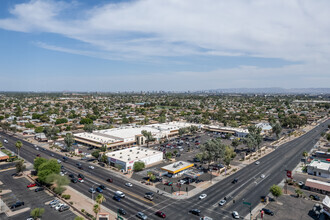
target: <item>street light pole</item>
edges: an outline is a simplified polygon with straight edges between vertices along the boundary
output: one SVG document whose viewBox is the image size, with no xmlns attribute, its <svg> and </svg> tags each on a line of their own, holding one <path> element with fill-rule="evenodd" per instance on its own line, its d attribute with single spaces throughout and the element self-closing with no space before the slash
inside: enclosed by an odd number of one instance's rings
<svg viewBox="0 0 330 220">
<path fill-rule="evenodd" d="M 94 194 L 92 190 L 92 203 L 94 203 Z M 94 189 L 95 182 L 92 186 L 93 191 Z"/>
</svg>

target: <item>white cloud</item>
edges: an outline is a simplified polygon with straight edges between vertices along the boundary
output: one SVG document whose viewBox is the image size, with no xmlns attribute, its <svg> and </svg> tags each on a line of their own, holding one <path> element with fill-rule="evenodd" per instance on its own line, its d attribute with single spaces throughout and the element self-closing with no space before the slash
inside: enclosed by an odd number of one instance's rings
<svg viewBox="0 0 330 220">
<path fill-rule="evenodd" d="M 330 18 L 329 10 L 330 2 L 326 0 L 315 1 L 311 0 L 274 0 L 270 1 L 258 0 L 235 0 L 231 1 L 219 0 L 170 0 L 166 1 L 158 0 L 146 0 L 112 4 L 108 4 L 85 10 L 74 19 L 63 18 L 61 13 L 76 7 L 75 3 L 70 4 L 56 1 L 45 0 L 47 1 L 35 0 L 28 3 L 18 4 L 10 10 L 12 17 L 0 19 L 0 27 L 9 30 L 29 32 L 44 32 L 55 33 L 87 43 L 101 51 L 110 52 L 119 56 L 128 57 L 203 55 L 227 55 L 234 56 L 241 55 L 279 58 L 293 61 L 314 62 L 328 62 L 330 51 L 330 27 L 328 22 Z"/>
</svg>

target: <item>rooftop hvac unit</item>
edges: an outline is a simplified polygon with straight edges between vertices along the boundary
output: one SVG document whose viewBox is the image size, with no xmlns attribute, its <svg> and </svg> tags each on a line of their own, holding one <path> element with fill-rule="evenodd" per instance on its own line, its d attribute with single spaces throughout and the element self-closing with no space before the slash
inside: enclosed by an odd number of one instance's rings
<svg viewBox="0 0 330 220">
<path fill-rule="evenodd" d="M 119 157 L 122 158 L 122 156 Z"/>
<path fill-rule="evenodd" d="M 136 153 L 139 154 L 139 151 Z"/>
<path fill-rule="evenodd" d="M 112 156 L 115 156 L 115 154 L 112 154 Z"/>
</svg>

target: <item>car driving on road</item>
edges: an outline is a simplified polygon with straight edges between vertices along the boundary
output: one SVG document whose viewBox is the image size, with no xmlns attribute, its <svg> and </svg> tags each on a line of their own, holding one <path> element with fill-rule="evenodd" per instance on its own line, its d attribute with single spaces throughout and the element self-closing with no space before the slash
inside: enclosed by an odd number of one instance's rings
<svg viewBox="0 0 330 220">
<path fill-rule="evenodd" d="M 226 204 L 226 200 L 221 200 L 219 203 L 220 206 L 224 206 Z"/>
<path fill-rule="evenodd" d="M 139 212 L 135 215 L 140 219 L 146 220 L 147 218 L 147 217 L 143 212 Z"/>
<path fill-rule="evenodd" d="M 189 213 L 199 216 L 201 212 L 200 210 L 196 209 L 191 209 L 193 210 L 189 210 Z"/>
<path fill-rule="evenodd" d="M 207 197 L 207 194 L 201 194 L 199 197 L 200 201 L 201 200 Z"/>
<path fill-rule="evenodd" d="M 233 218 L 237 219 L 241 218 L 240 217 L 237 211 L 233 211 L 232 214 Z"/>
<path fill-rule="evenodd" d="M 130 187 L 134 186 L 132 184 L 132 183 L 127 182 L 126 184 L 125 182 L 125 186 Z"/>
</svg>

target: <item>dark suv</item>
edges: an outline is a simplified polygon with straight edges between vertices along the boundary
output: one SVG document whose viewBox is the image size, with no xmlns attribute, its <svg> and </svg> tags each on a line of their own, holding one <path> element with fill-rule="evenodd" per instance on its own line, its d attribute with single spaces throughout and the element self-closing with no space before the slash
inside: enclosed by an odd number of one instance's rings
<svg viewBox="0 0 330 220">
<path fill-rule="evenodd" d="M 193 209 L 189 211 L 191 213 L 198 216 L 200 215 L 201 211 L 197 209 Z"/>
<path fill-rule="evenodd" d="M 17 202 L 10 207 L 10 209 L 13 209 L 24 205 L 24 202 L 19 201 Z"/>
<path fill-rule="evenodd" d="M 265 214 L 273 216 L 274 214 L 271 210 L 264 208 L 261 210 L 264 211 Z"/>
<path fill-rule="evenodd" d="M 78 178 L 80 178 L 84 179 L 84 175 L 82 174 L 78 174 Z"/>
<path fill-rule="evenodd" d="M 234 184 L 238 182 L 238 178 L 236 178 L 231 182 Z"/>
<path fill-rule="evenodd" d="M 43 187 L 39 187 L 35 189 L 35 192 L 43 191 L 45 189 Z"/>
</svg>

